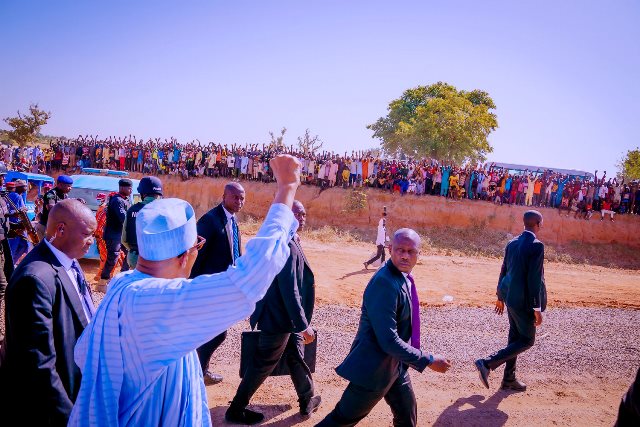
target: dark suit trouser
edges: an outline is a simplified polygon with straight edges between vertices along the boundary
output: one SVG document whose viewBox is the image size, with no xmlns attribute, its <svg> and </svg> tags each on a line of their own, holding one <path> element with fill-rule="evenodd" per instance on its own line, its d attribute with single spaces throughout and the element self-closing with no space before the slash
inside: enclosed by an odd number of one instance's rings
<svg viewBox="0 0 640 427">
<path fill-rule="evenodd" d="M 376 260 L 380 258 L 381 260 L 381 264 L 384 264 L 385 260 L 385 246 L 383 245 L 377 245 L 377 252 L 375 256 L 366 262 L 367 265 L 369 265 L 376 261 Z"/>
<path fill-rule="evenodd" d="M 197 349 L 197 352 L 201 366 L 203 374 L 206 374 L 212 355 L 215 351 L 224 341 L 226 338 L 227 334 L 226 330 L 220 334 L 204 344 Z"/>
<path fill-rule="evenodd" d="M 298 397 L 298 402 L 307 402 L 314 394 L 314 386 L 310 370 L 304 360 L 304 344 L 302 335 L 295 333 L 269 333 L 261 331 L 259 337 L 257 349 L 252 362 L 244 373 L 243 378 L 233 399 L 231 407 L 244 409 L 248 405 L 251 398 L 260 386 L 276 367 L 280 359 L 284 357 L 289 369 L 291 378 Z"/>
<path fill-rule="evenodd" d="M 346 389 L 333 411 L 326 416 L 316 427 L 343 426 L 353 426 L 366 417 L 379 401 L 383 398 L 390 407 L 393 415 L 393 425 L 397 427 L 409 426 L 413 427 L 417 425 L 417 405 L 409 374 L 404 368 L 397 379 L 382 390 L 371 390 L 357 385 L 351 382 Z"/>
<path fill-rule="evenodd" d="M 620 405 L 617 420 L 614 427 L 619 427 L 636 426 L 640 425 L 640 369 L 638 369 L 634 383 L 632 383 L 629 389 L 623 398 Z"/>
<path fill-rule="evenodd" d="M 511 381 L 515 379 L 516 361 L 518 355 L 532 347 L 534 343 L 536 328 L 534 324 L 534 317 L 533 310 L 528 310 L 524 312 L 507 307 L 507 312 L 510 326 L 508 340 L 508 345 L 485 360 L 486 365 L 493 371 L 502 364 L 506 364 L 503 377 L 505 381 Z"/>
</svg>

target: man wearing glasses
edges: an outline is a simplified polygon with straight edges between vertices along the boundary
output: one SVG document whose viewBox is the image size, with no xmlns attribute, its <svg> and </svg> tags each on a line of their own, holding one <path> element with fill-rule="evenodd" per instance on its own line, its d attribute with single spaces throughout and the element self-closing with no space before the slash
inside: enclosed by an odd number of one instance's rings
<svg viewBox="0 0 640 427">
<path fill-rule="evenodd" d="M 202 372 L 195 348 L 251 314 L 257 302 L 264 296 L 276 274 L 282 269 L 289 255 L 288 244 L 298 226 L 291 209 L 300 177 L 300 164 L 293 156 L 281 155 L 270 161 L 278 185 L 274 201 L 257 236 L 246 245 L 246 253 L 224 272 L 188 279 L 200 248 L 206 243 L 198 237 L 194 209 L 181 199 L 161 199 L 148 204 L 138 213 L 136 222 L 139 256 L 136 269 L 113 280 L 92 322 L 80 338 L 75 349 L 75 360 L 83 375 L 80 391 L 69 422 L 71 426 L 106 425 L 211 425 Z"/>
</svg>

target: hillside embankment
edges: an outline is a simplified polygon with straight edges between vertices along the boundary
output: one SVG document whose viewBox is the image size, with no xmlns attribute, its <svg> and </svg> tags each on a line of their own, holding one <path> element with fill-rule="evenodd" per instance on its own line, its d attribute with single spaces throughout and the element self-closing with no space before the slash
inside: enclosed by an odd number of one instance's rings
<svg viewBox="0 0 640 427">
<path fill-rule="evenodd" d="M 522 215 L 527 208 L 520 206 L 499 206 L 485 201 L 455 201 L 433 196 L 401 196 L 373 189 L 365 189 L 366 207 L 357 213 L 344 210 L 351 190 L 332 188 L 321 192 L 318 187 L 305 185 L 299 188 L 297 197 L 306 207 L 308 214 L 308 224 L 312 227 L 330 226 L 355 230 L 373 230 L 377 225 L 383 206 L 387 206 L 389 231 L 402 227 L 409 227 L 420 230 L 437 228 L 441 229 L 466 230 L 470 233 L 478 233 L 488 230 L 516 235 L 522 231 Z M 544 218 L 543 228 L 538 235 L 543 242 L 558 246 L 581 244 L 602 245 L 602 250 L 607 251 L 606 245 L 620 245 L 635 249 L 640 248 L 640 218 L 636 216 L 616 216 L 614 222 L 610 222 L 608 214 L 605 221 L 600 221 L 599 213 L 595 214 L 591 220 L 587 221 L 559 215 L 558 209 L 541 208 Z M 226 180 L 205 178 L 183 181 L 174 177 L 163 177 L 166 196 L 183 198 L 191 203 L 199 216 L 220 202 Z M 246 203 L 240 217 L 263 218 L 273 198 L 276 185 L 253 182 L 241 182 L 246 192 Z"/>
</svg>

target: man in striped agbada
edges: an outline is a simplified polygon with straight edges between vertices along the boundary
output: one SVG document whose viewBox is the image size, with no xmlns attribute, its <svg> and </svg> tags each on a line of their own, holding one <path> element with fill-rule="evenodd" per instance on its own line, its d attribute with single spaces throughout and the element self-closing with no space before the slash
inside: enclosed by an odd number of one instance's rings
<svg viewBox="0 0 640 427">
<path fill-rule="evenodd" d="M 289 255 L 288 243 L 299 226 L 290 209 L 300 180 L 300 163 L 292 156 L 280 155 L 270 161 L 278 185 L 274 201 L 257 236 L 247 244 L 245 254 L 225 272 L 187 279 L 204 240 L 197 235 L 195 212 L 187 202 L 177 199 L 161 199 L 148 204 L 138 214 L 136 224 L 139 259 L 135 270 L 114 277 L 92 321 L 78 341 L 75 350 L 75 360 L 82 373 L 81 387 L 69 422 L 69 426 L 184 425 L 211 425 L 202 373 L 195 348 L 253 313 L 256 302 L 262 299 L 274 278 L 284 265 Z"/>
</svg>

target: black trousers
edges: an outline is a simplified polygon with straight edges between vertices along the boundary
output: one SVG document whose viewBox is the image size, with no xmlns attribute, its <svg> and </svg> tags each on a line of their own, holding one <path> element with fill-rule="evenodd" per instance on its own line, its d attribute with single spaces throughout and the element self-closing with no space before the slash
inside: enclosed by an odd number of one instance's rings
<svg viewBox="0 0 640 427">
<path fill-rule="evenodd" d="M 433 190 L 433 182 L 431 178 L 426 178 L 425 181 L 425 190 L 424 194 L 427 195 L 431 195 Z"/>
<path fill-rule="evenodd" d="M 366 262 L 367 265 L 369 265 L 376 261 L 377 259 L 381 258 L 381 264 L 384 264 L 385 260 L 385 246 L 383 245 L 377 245 L 377 252 L 375 256 L 373 258 Z"/>
<path fill-rule="evenodd" d="M 383 398 L 390 407 L 393 415 L 393 426 L 398 427 L 409 426 L 413 427 L 417 425 L 417 404 L 409 375 L 406 369 L 403 369 L 397 379 L 381 390 L 371 390 L 353 383 L 348 385 L 336 407 L 315 427 L 344 426 L 353 426 L 366 417 L 379 401 Z"/>
<path fill-rule="evenodd" d="M 215 351 L 224 341 L 226 339 L 227 333 L 225 330 L 224 332 L 218 335 L 198 348 L 197 352 L 200 362 L 203 374 L 206 374 L 212 355 Z"/>
<path fill-rule="evenodd" d="M 634 383 L 632 383 L 629 389 L 623 398 L 620 405 L 617 419 L 614 427 L 636 426 L 640 425 L 640 369 L 638 369 Z"/>
<path fill-rule="evenodd" d="M 534 317 L 533 310 L 522 311 L 512 309 L 507 306 L 507 312 L 510 325 L 508 339 L 508 345 L 485 360 L 486 366 L 493 370 L 505 363 L 504 377 L 505 382 L 515 380 L 516 360 L 518 355 L 532 347 L 534 343 L 535 339 L 536 328 L 534 324 Z"/>
<path fill-rule="evenodd" d="M 310 370 L 304 360 L 304 344 L 302 335 L 297 333 L 268 333 L 261 331 L 259 337 L 258 346 L 252 362 L 244 373 L 243 378 L 231 403 L 232 408 L 244 409 L 248 405 L 251 398 L 277 365 L 281 358 L 284 358 L 289 368 L 291 378 L 298 397 L 298 403 L 307 402 L 314 394 L 314 386 Z"/>
<path fill-rule="evenodd" d="M 2 234 L 2 240 L 0 240 L 0 307 L 1 309 L 4 299 L 5 291 L 14 269 L 13 260 L 11 254 L 10 248 L 7 240 Z"/>
<path fill-rule="evenodd" d="M 103 269 L 101 273 L 101 279 L 109 279 L 112 272 L 115 266 L 121 251 L 125 252 L 125 256 L 122 265 L 121 271 L 128 271 L 129 267 L 127 259 L 127 253 L 126 249 L 122 246 L 120 238 L 116 240 L 105 240 L 106 247 L 107 253 L 107 258 Z"/>
</svg>

